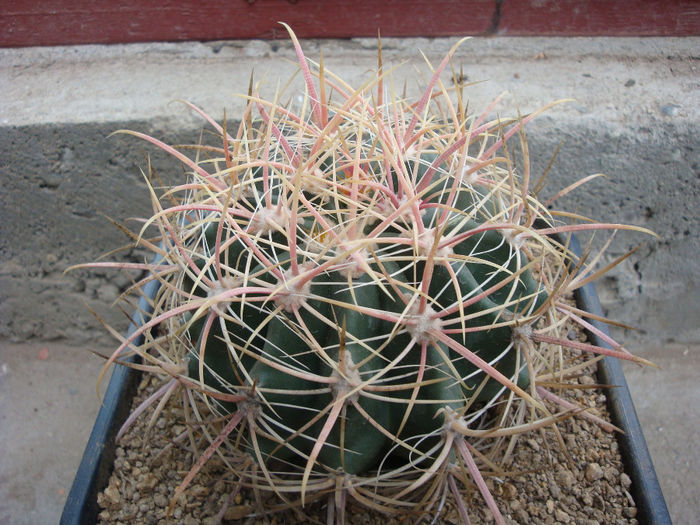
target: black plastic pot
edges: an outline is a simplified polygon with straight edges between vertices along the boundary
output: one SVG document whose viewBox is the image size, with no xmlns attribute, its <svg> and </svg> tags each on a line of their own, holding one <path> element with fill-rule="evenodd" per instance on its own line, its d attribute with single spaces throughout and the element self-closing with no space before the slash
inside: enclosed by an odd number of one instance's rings
<svg viewBox="0 0 700 525">
<path fill-rule="evenodd" d="M 127 416 L 139 379 L 139 373 L 128 367 L 120 366 L 115 369 L 106 391 L 103 405 L 99 413 L 61 517 L 61 525 L 91 524 L 96 522 L 100 511 L 97 504 L 97 494 L 106 487 L 113 468 L 116 448 L 114 439 L 119 428 Z M 625 432 L 617 437 L 626 471 L 632 481 L 631 492 L 637 506 L 639 524 L 664 525 L 672 523 L 640 425 L 620 363 L 616 358 L 605 357 L 599 364 L 598 373 L 600 383 L 617 386 L 606 391 L 608 409 L 614 424 Z M 604 316 L 594 285 L 590 283 L 576 291 L 576 300 L 579 307 L 595 315 Z M 146 320 L 152 310 L 149 300 L 145 296 L 140 301 L 128 331 L 129 336 Z M 145 290 L 147 297 L 154 298 L 158 289 L 158 282 L 151 282 Z M 588 333 L 589 340 L 596 345 L 611 348 L 595 334 Z M 568 244 L 573 253 L 580 254 L 580 245 L 573 237 Z M 608 329 L 604 323 L 593 320 L 591 324 L 607 335 Z"/>
<path fill-rule="evenodd" d="M 96 524 L 100 510 L 97 503 L 97 494 L 106 487 L 112 472 L 116 454 L 115 437 L 120 427 L 129 415 L 132 400 L 137 390 L 140 372 L 125 366 L 116 366 L 113 372 L 104 396 L 103 403 L 99 411 L 91 434 L 62 513 L 60 525 Z M 127 332 L 128 337 L 148 320 L 153 310 L 151 302 L 158 290 L 160 282 L 152 281 L 144 287 L 145 296 L 141 297 Z M 138 337 L 133 344 L 140 345 L 144 337 Z"/>
</svg>

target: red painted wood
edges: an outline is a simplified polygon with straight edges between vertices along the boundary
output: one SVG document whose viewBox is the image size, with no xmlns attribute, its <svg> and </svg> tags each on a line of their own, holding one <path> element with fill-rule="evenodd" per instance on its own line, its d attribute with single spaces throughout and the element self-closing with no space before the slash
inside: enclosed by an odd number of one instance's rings
<svg viewBox="0 0 700 525">
<path fill-rule="evenodd" d="M 497 34 L 502 35 L 592 36 L 681 36 L 700 35 L 700 1 L 696 0 L 504 0 L 501 6 Z"/>
<path fill-rule="evenodd" d="M 700 35 L 700 0 L 334 0 L 33 0 L 0 0 L 0 46 L 18 46 L 127 43 L 131 42 L 271 38 L 286 38 L 286 33 L 278 21 L 283 20 L 290 24 L 300 38 L 308 38 L 376 36 L 378 28 L 384 36 L 406 37 L 410 36 L 507 35 L 612 36 L 652 35 L 663 36 Z"/>
<path fill-rule="evenodd" d="M 487 33 L 492 26 L 497 0 L 471 0 L 467 2 L 451 0 L 339 0 L 159 0 L 96 0 L 13 0 L 12 5 L 6 0 L 0 8 L 0 46 L 17 46 L 158 41 L 209 40 L 262 38 L 286 38 L 287 34 L 278 21 L 289 23 L 300 38 L 307 38 L 376 36 L 379 28 L 383 36 L 443 36 Z"/>
</svg>

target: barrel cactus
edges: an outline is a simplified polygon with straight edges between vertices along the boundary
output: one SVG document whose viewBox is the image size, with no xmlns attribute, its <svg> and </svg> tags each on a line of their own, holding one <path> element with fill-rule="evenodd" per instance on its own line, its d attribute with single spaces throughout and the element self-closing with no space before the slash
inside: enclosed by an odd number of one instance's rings
<svg viewBox="0 0 700 525">
<path fill-rule="evenodd" d="M 126 267 L 146 268 L 161 284 L 153 317 L 120 345 L 108 362 L 134 351 L 144 359 L 140 368 L 167 378 L 161 396 L 180 388 L 198 405 L 209 443 L 176 492 L 183 492 L 205 462 L 215 453 L 227 458 L 238 486 L 276 494 L 280 509 L 305 507 L 319 500 L 328 507 L 329 520 L 343 521 L 348 500 L 381 512 L 422 517 L 439 514 L 446 494 L 452 493 L 463 520 L 469 519 L 462 492 L 477 490 L 498 521 L 503 521 L 482 474 L 499 464 L 495 452 L 510 437 L 572 415 L 572 408 L 537 382 L 539 374 L 556 375 L 572 365 L 560 357 L 570 349 L 633 359 L 624 349 L 607 350 L 571 341 L 557 334 L 564 317 L 588 325 L 581 313 L 561 299 L 593 273 L 550 235 L 582 229 L 618 229 L 623 225 L 565 224 L 536 197 L 529 172 L 524 125 L 537 114 L 507 120 L 468 114 L 458 77 L 449 90 L 441 80 L 457 45 L 433 71 L 420 97 L 413 102 L 388 90 L 381 60 L 374 80 L 355 90 L 304 57 L 300 45 L 290 30 L 306 89 L 286 105 L 261 98 L 252 85 L 238 129 L 232 133 L 199 110 L 217 132 L 218 143 L 198 146 L 195 158 L 152 137 L 130 131 L 180 159 L 192 175 L 154 200 L 154 214 L 135 241 L 160 255 L 156 262 Z M 521 141 L 521 175 L 505 145 L 512 136 Z M 542 399 L 559 403 L 560 411 L 551 411 Z M 132 342 L 145 333 L 146 341 L 138 347 Z"/>
</svg>

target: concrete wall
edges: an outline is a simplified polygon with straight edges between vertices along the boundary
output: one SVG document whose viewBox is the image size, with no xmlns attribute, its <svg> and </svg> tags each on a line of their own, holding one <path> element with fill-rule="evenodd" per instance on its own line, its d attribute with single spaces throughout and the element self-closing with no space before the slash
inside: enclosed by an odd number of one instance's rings
<svg viewBox="0 0 700 525">
<path fill-rule="evenodd" d="M 171 143 L 197 141 L 202 122 L 174 100 L 187 98 L 220 119 L 225 107 L 229 118 L 238 114 L 243 103 L 233 95 L 246 92 L 252 68 L 257 80 L 265 76 L 268 95 L 293 72 L 293 51 L 287 42 L 234 42 L 0 49 L 0 260 L 0 337 L 16 340 L 63 338 L 74 342 L 104 342 L 105 332 L 87 310 L 86 303 L 119 328 L 126 325 L 122 313 L 108 307 L 130 278 L 110 271 L 62 273 L 69 265 L 89 261 L 128 241 L 104 216 L 119 220 L 146 215 L 151 207 L 141 173 L 147 154 L 165 180 L 179 180 L 183 169 L 163 154 L 132 137 L 107 135 L 125 127 L 154 134 Z M 700 39 L 588 39 L 474 39 L 463 44 L 453 60 L 475 84 L 466 91 L 476 112 L 504 90 L 509 91 L 498 110 L 504 116 L 528 112 L 558 98 L 575 98 L 573 102 L 556 107 L 527 128 L 535 174 L 542 172 L 560 141 L 562 146 L 549 177 L 547 196 L 588 173 L 605 172 L 610 179 L 596 180 L 561 203 L 567 207 L 604 221 L 639 224 L 658 232 L 660 240 L 620 234 L 612 256 L 645 241 L 642 249 L 598 284 L 601 297 L 611 317 L 639 328 L 640 332 L 620 334 L 646 344 L 668 341 L 699 342 L 700 234 L 697 206 L 700 199 L 698 66 L 696 52 Z M 303 43 L 309 57 L 316 59 L 322 47 L 326 67 L 357 86 L 377 64 L 373 39 Z M 414 67 L 423 65 L 419 49 L 435 64 L 456 39 L 386 39 L 383 43 L 385 63 L 409 62 L 394 76 L 397 89 L 421 83 Z M 123 258 L 138 261 L 144 254 L 127 252 Z"/>
</svg>

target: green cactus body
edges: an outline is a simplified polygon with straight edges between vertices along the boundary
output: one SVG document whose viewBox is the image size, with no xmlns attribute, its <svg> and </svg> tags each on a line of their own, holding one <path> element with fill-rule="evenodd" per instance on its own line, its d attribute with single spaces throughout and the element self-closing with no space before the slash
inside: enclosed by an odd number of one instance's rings
<svg viewBox="0 0 700 525">
<path fill-rule="evenodd" d="M 375 318 L 350 309 L 339 309 L 335 315 L 341 326 L 330 332 L 328 340 L 329 348 L 328 355 L 333 365 L 324 364 L 322 374 L 338 377 L 340 381 L 333 388 L 330 396 L 319 396 L 316 405 L 319 411 L 329 405 L 332 396 L 343 403 L 341 418 L 333 428 L 328 438 L 328 444 L 322 448 L 318 458 L 323 464 L 335 469 L 342 468 L 346 473 L 355 474 L 367 471 L 375 466 L 386 449 L 387 437 L 374 427 L 357 406 L 383 428 L 392 429 L 392 412 L 386 409 L 386 402 L 372 398 L 360 396 L 355 390 L 360 388 L 360 384 L 385 368 L 381 353 L 376 351 L 366 339 L 380 335 L 382 322 Z M 356 279 L 344 280 L 342 275 L 337 274 L 336 292 L 329 295 L 336 301 L 360 306 L 375 307 L 379 304 L 379 291 L 366 274 Z M 316 429 L 318 434 L 321 424 Z"/>
<path fill-rule="evenodd" d="M 223 317 L 228 337 L 224 337 L 218 316 L 205 345 L 203 381 L 210 387 L 231 392 L 251 386 L 243 378 L 248 377 L 255 382 L 263 412 L 276 437 L 265 431 L 255 438 L 264 457 L 301 461 L 299 454 L 309 454 L 335 402 L 342 403 L 342 415 L 338 417 L 317 457 L 321 466 L 357 475 L 372 470 L 396 443 L 387 438 L 388 434 L 409 442 L 404 452 L 423 438 L 423 450 L 438 441 L 443 420 L 437 415 L 445 405 L 457 411 L 479 387 L 476 403 L 490 400 L 505 387 L 442 342 L 412 339 L 406 302 L 409 290 L 419 287 L 426 264 L 425 257 L 418 257 L 412 265 L 393 261 L 406 259 L 407 246 L 387 246 L 379 236 L 379 264 L 369 263 L 373 276 L 361 270 L 348 277 L 346 271 L 330 269 L 313 277 L 309 294 L 297 312 L 305 327 L 301 326 L 293 314 L 275 305 L 274 296 L 265 307 L 239 300 L 229 303 L 229 320 Z M 488 362 L 523 388 L 530 382 L 523 360 L 511 346 L 511 328 L 503 324 L 527 304 L 537 306 L 546 295 L 527 269 L 495 292 L 473 301 L 469 299 L 515 274 L 524 262 L 498 231 L 486 231 L 465 238 L 452 246 L 445 261 L 434 261 L 428 292 L 432 311 L 455 310 L 442 320 L 452 329 L 467 328 L 450 334 L 450 338 Z M 259 246 L 271 259 L 280 260 L 279 271 L 289 270 L 288 238 L 275 231 Z M 190 327 L 191 340 L 197 341 L 190 356 L 189 375 L 198 380 L 202 319 Z M 231 254 L 220 254 L 221 260 L 238 261 L 237 272 L 245 271 L 245 258 L 254 256 L 239 241 Z M 247 271 L 258 280 L 276 287 L 279 280 L 259 264 Z M 470 218 L 449 233 L 456 236 L 480 226 Z M 323 383 L 289 374 L 290 369 L 336 380 Z M 298 238 L 314 226 L 308 219 L 296 225 Z M 363 308 L 403 319 L 391 321 L 365 312 Z M 316 264 L 309 259 L 299 256 L 299 267 Z M 211 231 L 207 232 L 209 251 L 214 246 Z M 222 410 L 232 412 L 237 407 L 225 403 Z M 381 386 L 393 386 L 399 389 L 382 391 Z M 211 253 L 203 253 L 202 260 L 211 260 Z M 293 429 L 306 428 L 295 436 Z M 367 385 L 380 387 L 372 392 Z"/>
<path fill-rule="evenodd" d="M 279 445 L 288 441 L 294 430 L 306 424 L 313 417 L 314 394 L 299 393 L 314 388 L 309 382 L 287 373 L 281 372 L 271 365 L 258 360 L 250 371 L 261 399 L 260 406 L 267 416 L 286 424 L 286 428 L 278 427 L 271 428 L 281 438 L 256 437 L 264 458 L 268 458 L 274 451 L 276 459 L 289 459 L 292 455 L 292 447 L 298 450 L 307 452 L 310 448 L 309 440 L 302 436 L 296 436 L 289 441 L 290 447 Z M 308 352 L 308 344 L 289 325 L 283 318 L 275 317 L 269 321 L 266 337 L 266 342 L 261 353 L 276 364 L 285 363 L 289 366 L 300 367 L 308 371 L 315 371 L 316 360 Z M 271 388 L 275 392 L 267 392 Z"/>
</svg>

